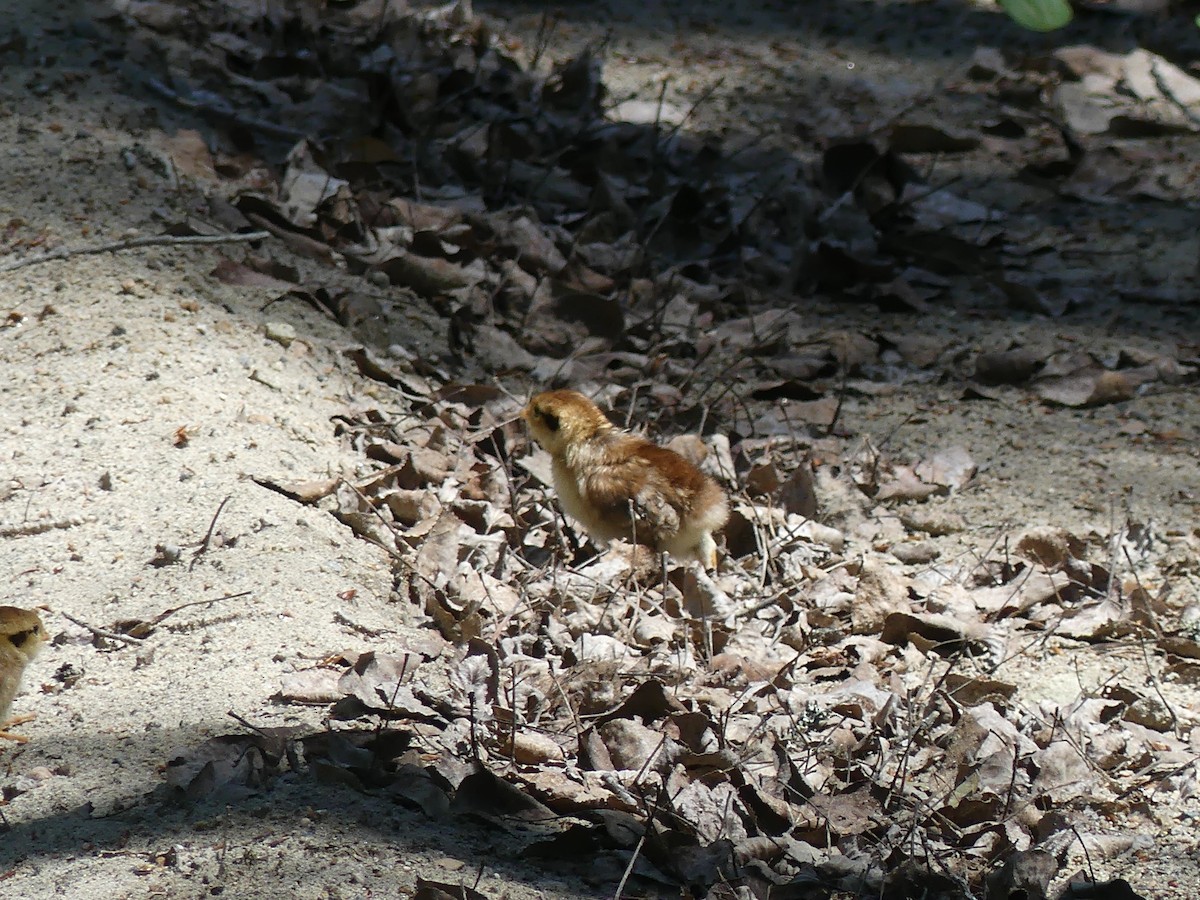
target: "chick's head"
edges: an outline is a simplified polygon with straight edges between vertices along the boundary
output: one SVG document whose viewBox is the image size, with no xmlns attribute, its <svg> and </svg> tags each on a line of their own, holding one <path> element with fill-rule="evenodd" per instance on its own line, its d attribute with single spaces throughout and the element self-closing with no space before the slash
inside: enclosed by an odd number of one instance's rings
<svg viewBox="0 0 1200 900">
<path fill-rule="evenodd" d="M 533 397 L 522 413 L 532 435 L 539 444 L 553 456 L 561 457 L 571 449 L 613 428 L 612 424 L 596 405 L 581 393 L 570 390 L 556 390 L 540 393 Z"/>
<path fill-rule="evenodd" d="M 0 606 L 0 658 L 7 662 L 16 662 L 23 667 L 38 651 L 49 635 L 37 612 L 16 607 Z"/>
</svg>

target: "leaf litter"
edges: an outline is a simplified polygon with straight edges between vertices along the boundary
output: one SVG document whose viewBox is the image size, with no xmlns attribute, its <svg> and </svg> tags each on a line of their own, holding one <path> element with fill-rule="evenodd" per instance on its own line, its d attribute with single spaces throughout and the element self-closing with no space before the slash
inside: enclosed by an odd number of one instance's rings
<svg viewBox="0 0 1200 900">
<path fill-rule="evenodd" d="M 1128 556 L 1136 522 L 1107 537 L 1034 529 L 965 563 L 931 568 L 884 554 L 918 535 L 947 535 L 968 526 L 939 503 L 970 487 L 979 465 L 961 445 L 906 460 L 867 444 L 853 451 L 838 424 L 844 397 L 937 377 L 961 379 L 966 395 L 993 402 L 1015 389 L 1068 408 L 1109 404 L 1195 377 L 1194 359 L 1137 351 L 1111 358 L 1069 345 L 950 347 L 882 331 L 832 332 L 770 300 L 801 289 L 918 314 L 947 299 L 953 275 L 992 273 L 1003 303 L 1054 317 L 1066 312 L 1029 259 L 1036 241 L 1000 210 L 926 183 L 906 157 L 973 152 L 991 137 L 914 118 L 828 144 L 813 171 L 762 146 L 739 153 L 670 125 L 669 109 L 622 121 L 611 112 L 596 51 L 541 69 L 524 65 L 463 3 L 399 17 L 377 2 L 342 4 L 319 20 L 312 10 L 147 2 L 130 6 L 122 23 L 136 41 L 130 70 L 161 97 L 241 136 L 256 156 L 180 134 L 171 151 L 177 171 L 206 185 L 209 220 L 268 230 L 295 252 L 358 273 L 375 292 L 335 295 L 264 254 L 225 259 L 212 277 L 313 302 L 376 346 L 350 349 L 348 362 L 389 391 L 380 407 L 349 412 L 335 427 L 364 457 L 354 479 L 259 484 L 325 510 L 394 557 L 398 592 L 439 637 L 426 648 L 339 655 L 283 684 L 277 702 L 329 704 L 334 727 L 315 734 L 238 733 L 183 750 L 167 764 L 167 789 L 186 801 L 266 790 L 287 769 L 380 795 L 436 819 L 470 817 L 529 835 L 529 858 L 651 890 L 721 895 L 731 884 L 800 896 L 968 896 L 981 889 L 1042 896 L 1076 841 L 1102 846 L 1074 823 L 1135 809 L 1151 791 L 1194 792 L 1190 712 L 1171 707 L 1153 685 L 1117 685 L 1069 704 L 1024 705 L 1005 665 L 1046 636 L 1157 648 L 1177 675 L 1197 678 L 1197 629 L 1164 630 L 1166 583 Z M 654 410 L 657 430 L 699 432 L 686 446 L 735 496 L 721 574 L 711 577 L 625 547 L 595 548 L 554 511 L 545 456 L 523 436 L 505 384 L 583 384 L 610 410 Z M 1122 57 L 1078 47 L 1055 54 L 1062 82 L 993 54 L 979 57 L 971 73 L 978 91 L 1044 89 L 1078 136 L 1120 132 L 1137 138 L 1194 131 L 1195 79 L 1145 50 Z M 1082 199 L 1131 185 L 1078 163 L 1072 136 L 1014 105 L 992 131 L 1063 154 L 1028 167 L 1042 178 L 1056 165 Z M 446 320 L 453 367 L 405 353 L 397 321 L 419 304 Z M 423 896 L 466 890 L 423 882 Z"/>
<path fill-rule="evenodd" d="M 392 552 L 411 616 L 423 616 L 446 640 L 429 648 L 345 656 L 288 680 L 280 701 L 329 703 L 334 729 L 291 738 L 300 770 L 384 797 L 436 819 L 475 818 L 526 834 L 530 860 L 631 876 L 642 891 L 682 884 L 707 892 L 732 879 L 762 890 L 785 885 L 801 896 L 826 896 L 829 889 L 902 896 L 913 865 L 938 871 L 950 897 L 1011 870 L 1012 854 L 1039 851 L 1056 860 L 1076 838 L 1070 823 L 1087 809 L 1113 814 L 1191 763 L 1181 715 L 1152 690 L 1126 683 L 1069 704 L 1026 706 L 1005 674 L 1006 660 L 1049 633 L 1087 642 L 1141 641 L 1178 660 L 1200 657 L 1195 641 L 1160 631 L 1161 604 L 1123 570 L 1110 570 L 1103 540 L 1042 527 L 1018 536 L 1011 549 L 941 573 L 901 568 L 836 528 L 789 514 L 772 499 L 736 502 L 753 540 L 727 544 L 730 558 L 720 575 L 660 563 L 627 546 L 597 553 L 556 516 L 537 477 L 515 463 L 533 450 L 513 423 L 514 400 L 483 394 L 473 403 L 444 404 L 434 417 L 385 426 L 388 415 L 365 415 L 350 432 L 364 449 L 408 436 L 406 459 L 379 469 L 354 488 L 313 499 Z M 187 799 L 263 788 L 289 759 L 251 735 L 219 738 L 172 764 L 168 782 Z M 961 489 L 975 468 L 963 448 L 949 449 L 909 469 L 942 489 Z M 871 496 L 866 485 L 850 481 L 862 509 L 912 498 Z"/>
</svg>

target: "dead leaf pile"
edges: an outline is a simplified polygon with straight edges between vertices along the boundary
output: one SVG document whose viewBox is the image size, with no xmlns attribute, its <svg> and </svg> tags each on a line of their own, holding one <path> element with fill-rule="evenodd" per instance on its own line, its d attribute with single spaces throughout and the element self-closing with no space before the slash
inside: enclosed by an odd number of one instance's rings
<svg viewBox="0 0 1200 900">
<path fill-rule="evenodd" d="M 343 266 L 366 279 L 362 292 L 304 284 L 294 268 L 256 250 L 217 266 L 213 275 L 225 282 L 307 299 L 377 346 L 404 349 L 406 316 L 417 306 L 444 320 L 452 364 L 539 384 L 654 379 L 656 407 L 671 407 L 679 425 L 693 426 L 714 410 L 742 434 L 763 436 L 814 423 L 833 429 L 844 393 L 874 396 L 949 372 L 966 380 L 968 396 L 996 400 L 998 386 L 1017 384 L 1048 404 L 1080 407 L 1125 401 L 1151 385 L 1194 378 L 1190 349 L 1152 359 L 1132 347 L 1122 359 L 1103 359 L 1065 344 L 1045 348 L 956 346 L 937 336 L 884 330 L 834 334 L 794 308 L 796 296 L 871 302 L 885 311 L 925 314 L 946 303 L 1001 307 L 1051 317 L 1098 304 L 1085 272 L 1060 256 L 1079 242 L 1070 232 L 969 197 L 952 183 L 929 184 L 915 164 L 924 158 L 1018 157 L 1031 177 L 1100 202 L 1158 177 L 1160 158 L 1179 156 L 1162 134 L 1195 131 L 1197 80 L 1142 49 L 1120 58 L 1088 47 L 1064 48 L 1048 59 L 1013 61 L 991 48 L 980 49 L 956 91 L 986 104 L 990 118 L 971 130 L 908 111 L 867 136 L 829 137 L 809 159 L 757 145 L 749 148 L 691 135 L 628 103 L 608 103 L 598 51 L 537 68 L 521 65 L 518 49 L 462 3 L 400 16 L 380 0 L 336 4 L 326 8 L 158 1 L 130 4 L 109 23 L 130 33 L 129 73 L 170 105 L 201 114 L 211 134 L 181 133 L 172 144 L 175 170 L 197 180 L 208 197 L 208 215 L 176 226 L 191 231 L 267 229 L 296 254 Z M 1117 149 L 1071 104 L 1103 107 L 1104 122 L 1170 122 L 1166 132 L 1143 129 Z M 1116 285 L 1122 298 L 1141 300 L 1180 289 L 1160 278 Z M 757 402 L 789 404 L 787 413 L 750 414 L 726 386 L 734 375 Z M 1108 174 L 1113 154 L 1129 158 L 1120 175 Z M 966 301 L 955 287 L 965 278 L 979 299 Z"/>
<path fill-rule="evenodd" d="M 1191 378 L 1194 360 L 1129 352 L 1114 360 L 1062 347 L 976 347 L 882 329 L 831 332 L 778 299 L 803 290 L 917 314 L 950 297 L 954 277 L 988 278 L 1008 308 L 1058 317 L 1078 295 L 1025 271 L 1041 237 L 1014 228 L 1007 214 L 918 177 L 911 156 L 972 153 L 999 140 L 1024 142 L 1027 174 L 1093 192 L 1104 176 L 1076 136 L 1123 127 L 1125 112 L 1095 109 L 1099 93 L 1131 92 L 1151 106 L 1158 128 L 1193 130 L 1189 76 L 1148 55 L 1084 60 L 1061 50 L 1058 70 L 1017 70 L 996 54 L 975 60 L 976 89 L 1004 97 L 1004 115 L 974 134 L 904 116 L 880 131 L 826 142 L 813 169 L 771 152 L 737 154 L 649 119 L 621 120 L 606 109 L 599 57 L 588 53 L 541 71 L 526 68 L 463 3 L 399 18 L 370 0 L 328 6 L 130 3 L 121 20 L 137 38 L 129 68 L 165 101 L 196 112 L 233 141 L 205 158 L 194 139 L 177 143 L 191 177 L 209 181 L 209 224 L 268 230 L 295 252 L 363 275 L 362 293 L 305 286 L 289 267 L 254 253 L 213 271 L 222 281 L 303 296 L 352 328 L 402 319 L 396 311 L 420 304 L 445 318 L 453 364 L 502 379 L 473 381 L 408 351 L 394 324 L 373 337 L 390 352 L 351 349 L 348 363 L 393 392 L 393 407 L 351 410 L 334 427 L 365 459 L 360 478 L 262 485 L 324 510 L 393 556 L 398 593 L 440 638 L 425 648 L 387 646 L 289 677 L 279 701 L 328 704 L 339 726 L 312 736 L 229 736 L 181 753 L 167 765 L 171 791 L 189 800 L 267 789 L 284 765 L 441 819 L 463 816 L 530 834 L 529 857 L 601 880 L 723 897 L 733 883 L 760 895 L 962 896 L 990 881 L 1044 893 L 1090 812 L 1112 818 L 1163 792 L 1194 793 L 1193 719 L 1139 679 L 1066 704 L 1026 706 L 1004 665 L 1053 634 L 1082 642 L 1125 643 L 1165 655 L 1174 678 L 1199 678 L 1196 629 L 1167 630 L 1162 597 L 1113 561 L 1131 558 L 1125 543 L 1035 529 L 963 567 L 924 568 L 937 553 L 913 540 L 969 527 L 945 505 L 978 471 L 968 448 L 947 446 L 917 461 L 892 458 L 872 446 L 846 454 L 835 433 L 843 399 L 953 372 L 980 399 L 1019 385 L 1047 403 L 1080 408 L 1127 399 L 1151 383 Z M 674 566 L 625 545 L 600 552 L 555 513 L 546 454 L 528 443 L 514 420 L 519 405 L 495 385 L 505 378 L 586 386 L 609 409 L 662 411 L 653 424 L 706 433 L 677 443 L 735 493 L 720 575 Z M 1043 114 L 1052 93 L 1070 125 Z"/>
<path fill-rule="evenodd" d="M 287 677 L 277 701 L 329 705 L 333 728 L 313 735 L 230 735 L 181 754 L 167 766 L 174 795 L 189 800 L 262 791 L 286 768 L 384 798 L 440 821 L 468 818 L 525 835 L 527 858 L 613 884 L 627 871 L 638 890 L 689 888 L 707 896 L 731 883 L 819 898 L 836 889 L 863 896 L 904 896 L 919 873 L 941 879 L 938 896 L 955 897 L 1012 874 L 1012 861 L 1037 853 L 1042 887 L 1061 867 L 1087 814 L 1116 815 L 1143 802 L 1148 793 L 1196 791 L 1194 751 L 1184 736 L 1195 718 L 1134 679 L 1066 704 L 1025 705 L 1005 666 L 1051 633 L 1084 642 L 1141 642 L 1166 656 L 1178 677 L 1196 677 L 1197 634 L 1164 630 L 1167 607 L 1139 581 L 1092 559 L 1138 559 L 1150 537 L 1133 529 L 1107 542 L 1037 527 L 966 569 L 905 568 L 869 548 L 860 527 L 886 503 L 912 503 L 854 483 L 854 465 L 838 477 L 806 463 L 807 476 L 779 475 L 783 459 L 757 463 L 714 437 L 705 464 L 720 477 L 746 480 L 756 465 L 758 496 L 738 495 L 726 537 L 727 561 L 718 575 L 662 563 L 626 545 L 600 553 L 559 519 L 546 497 L 547 461 L 512 423 L 513 401 L 485 387 L 445 387 L 401 418 L 372 411 L 337 425 L 378 469 L 357 482 L 339 481 L 301 501 L 317 504 L 393 555 L 400 592 L 440 638 L 406 648 L 382 637 L 376 651 L 340 656 Z M 966 450 L 953 448 L 904 468 L 877 457 L 898 478 L 949 491 L 965 485 L 975 468 Z M 819 507 L 834 478 L 858 493 L 861 515 L 842 530 L 789 511 L 797 482 L 807 486 Z"/>
</svg>

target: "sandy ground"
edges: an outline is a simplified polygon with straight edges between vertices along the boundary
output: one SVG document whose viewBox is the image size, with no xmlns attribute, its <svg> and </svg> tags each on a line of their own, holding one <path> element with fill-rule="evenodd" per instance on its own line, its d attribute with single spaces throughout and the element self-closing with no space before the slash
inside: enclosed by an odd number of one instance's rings
<svg viewBox="0 0 1200 900">
<path fill-rule="evenodd" d="M 447 834 L 387 804 L 371 805 L 314 783 L 282 787 L 265 803 L 174 812 L 151 797 L 174 750 L 238 728 L 226 713 L 232 709 L 262 725 L 320 725 L 322 710 L 273 705 L 281 675 L 338 651 L 384 647 L 405 631 L 405 608 L 391 603 L 388 559 L 327 516 L 257 486 L 249 476 L 296 480 L 352 473 L 362 458 L 334 435 L 330 417 L 378 405 L 341 351 L 357 343 L 299 301 L 261 310 L 268 296 L 219 287 L 208 278 L 219 251 L 204 249 L 86 257 L 6 276 L 0 290 L 9 326 L 0 333 L 1 520 L 7 526 L 54 523 L 47 531 L 6 537 L 0 545 L 5 603 L 41 607 L 54 639 L 29 672 L 19 711 L 38 715 L 22 729 L 31 743 L 0 748 L 0 782 L 20 793 L 3 811 L 10 827 L 0 838 L 0 892 L 23 897 L 205 896 L 227 886 L 231 896 L 355 897 L 413 887 L 416 875 L 474 882 L 480 860 L 489 860 L 479 887 L 490 892 L 498 879 L 509 896 L 574 895 L 579 889 L 494 863 L 505 840 L 484 832 Z M 0 105 L 4 221 L 24 235 L 46 232 L 71 245 L 156 233 L 161 218 L 186 212 L 189 197 L 125 156 L 154 152 L 165 135 L 141 126 L 145 105 L 123 95 L 119 75 L 91 75 L 81 6 L 26 3 L 21 30 L 41 42 L 50 65 L 33 69 L 4 66 Z M 142 646 L 93 645 L 91 634 L 62 615 L 101 625 L 128 618 L 151 618 L 177 605 L 242 593 L 248 595 L 182 610 Z M 226 497 L 213 544 L 193 565 L 149 567 L 159 543 L 195 548 Z M 286 348 L 263 335 L 267 321 L 289 322 L 304 337 Z"/>
<path fill-rule="evenodd" d="M 392 598 L 389 560 L 329 516 L 257 486 L 252 476 L 295 481 L 354 474 L 363 458 L 334 433 L 331 419 L 391 402 L 380 386 L 364 381 L 342 351 L 359 341 L 297 299 L 263 306 L 272 294 L 226 287 L 210 277 L 221 248 L 156 248 L 53 262 L 0 277 L 0 522 L 13 530 L 0 540 L 1 603 L 41 607 L 54 640 L 32 666 L 15 710 L 38 718 L 21 728 L 31 743 L 0 747 L 7 831 L 0 833 L 0 894 L 17 897 L 349 897 L 406 895 L 418 876 L 471 885 L 491 897 L 609 896 L 613 886 L 564 881 L 512 858 L 521 836 L 481 827 L 440 827 L 385 801 L 288 775 L 266 797 L 181 809 L 163 800 L 161 768 L 176 750 L 237 729 L 231 710 L 259 725 L 321 725 L 323 709 L 272 704 L 281 676 L 334 653 L 393 647 L 413 633 L 411 610 Z M 986 409 L 962 403 L 954 386 L 912 383 L 888 397 L 850 399 L 845 426 L 914 454 L 953 437 L 969 445 L 985 467 L 974 490 L 953 503 L 972 526 L 946 552 L 987 547 L 1004 528 L 1047 521 L 1085 534 L 1126 516 L 1154 522 L 1181 558 L 1175 597 L 1198 596 L 1192 524 L 1200 486 L 1195 450 L 1200 404 L 1191 388 L 1172 389 L 1094 411 L 1053 411 L 1018 397 Z M 37 62 L 0 68 L 0 222 L 11 242 L 47 235 L 68 246 L 158 233 L 164 221 L 187 213 L 194 196 L 170 184 L 149 162 L 163 152 L 170 134 L 91 44 L 85 6 L 76 3 L 9 0 L 10 25 L 38 46 Z M 773 51 L 761 20 L 779 10 L 757 6 L 735 35 L 741 58 L 721 57 L 672 86 L 681 109 L 718 74 L 733 76 L 765 58 L 789 60 L 754 100 L 766 123 L 814 82 L 799 83 L 797 72 L 822 70 L 833 90 L 857 91 L 851 71 L 915 96 L 937 83 L 944 70 L 898 61 L 887 46 L 854 45 L 837 53 L 788 33 Z M 1152 839 L 1136 858 L 1093 859 L 1098 876 L 1123 874 L 1150 898 L 1200 897 L 1195 801 L 1172 812 L 1149 811 L 1132 826 Z M 696 23 L 661 6 L 617 23 L 613 90 L 653 95 L 680 33 L 695 35 L 694 56 L 728 41 L 715 18 Z M 1133 653 L 1082 653 L 1075 648 L 1015 662 L 1007 677 L 1027 679 L 1031 700 L 1091 691 L 1116 674 L 1143 679 L 1145 661 Z M 1054 333 L 1106 351 L 1131 344 L 1154 350 L 1196 334 L 1171 323 L 1102 319 L 1053 324 Z M 142 645 L 100 640 L 65 616 L 100 627 L 204 600 L 171 616 Z M 971 326 L 971 340 L 1049 339 L 1045 322 L 1000 320 Z M 605 16 L 567 10 L 560 52 L 604 30 Z M 1154 447 L 1128 440 L 1128 422 L 1171 423 L 1179 439 Z M 436 322 L 415 316 L 408 345 L 417 352 L 439 352 L 445 339 Z M 728 86 L 715 99 L 715 127 L 747 98 Z M 149 566 L 159 544 L 182 547 L 184 565 Z M 512 28 L 531 43 L 538 12 L 516 10 Z M 1191 686 L 1170 686 L 1172 702 L 1198 711 L 1200 698 Z M 291 325 L 299 337 L 286 346 L 266 335 L 269 322 Z M 207 551 L 191 555 L 227 497 Z M 866 313 L 820 309 L 854 328 Z M 964 328 L 950 316 L 937 327 Z"/>
</svg>

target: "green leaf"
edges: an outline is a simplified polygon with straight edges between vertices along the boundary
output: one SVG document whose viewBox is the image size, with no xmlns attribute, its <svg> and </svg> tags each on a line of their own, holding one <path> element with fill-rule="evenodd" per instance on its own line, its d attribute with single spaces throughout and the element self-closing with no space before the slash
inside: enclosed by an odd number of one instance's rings
<svg viewBox="0 0 1200 900">
<path fill-rule="evenodd" d="M 1000 5 L 1021 27 L 1040 32 L 1047 32 L 1063 27 L 1072 20 L 1072 10 L 1067 0 L 999 0 Z"/>
</svg>

